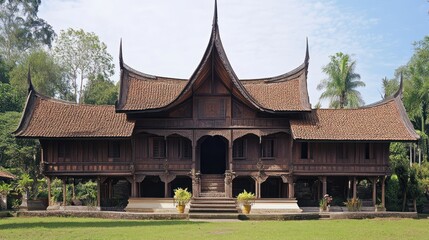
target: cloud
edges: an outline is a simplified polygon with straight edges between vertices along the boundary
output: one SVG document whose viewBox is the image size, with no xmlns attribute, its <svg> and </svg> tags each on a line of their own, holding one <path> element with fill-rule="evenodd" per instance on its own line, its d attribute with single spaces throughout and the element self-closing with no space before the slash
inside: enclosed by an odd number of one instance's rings
<svg viewBox="0 0 429 240">
<path fill-rule="evenodd" d="M 369 31 L 373 26 L 378 24 L 378 19 L 369 17 L 364 13 L 341 7 L 334 1 L 267 0 L 263 1 L 255 0 L 240 1 L 236 0 L 219 0 L 219 23 L 221 36 L 229 59 L 239 78 L 256 78 L 278 75 L 291 70 L 303 63 L 305 52 L 305 39 L 309 36 L 310 50 L 310 64 L 308 82 L 310 99 L 313 105 L 317 102 L 320 94 L 316 89 L 317 84 L 325 77 L 321 71 L 321 67 L 329 62 L 328 56 L 340 51 L 354 55 L 358 62 L 356 70 L 362 75 L 362 80 L 367 81 L 367 88 L 363 94 L 367 103 L 379 98 L 376 81 L 380 82 L 381 77 L 374 73 L 374 61 L 379 60 L 378 54 L 382 49 L 383 35 Z M 184 0 L 178 1 L 122 0 L 124 1 L 82 0 L 70 1 L 44 0 L 39 15 L 50 23 L 58 33 L 60 29 L 79 28 L 96 33 L 105 42 L 117 65 L 118 57 L 119 39 L 123 38 L 124 57 L 127 64 L 140 71 L 157 75 L 184 78 L 189 78 L 197 66 L 203 54 L 209 38 L 213 11 L 213 1 Z M 119 79 L 118 66 L 116 66 L 115 82 Z"/>
</svg>

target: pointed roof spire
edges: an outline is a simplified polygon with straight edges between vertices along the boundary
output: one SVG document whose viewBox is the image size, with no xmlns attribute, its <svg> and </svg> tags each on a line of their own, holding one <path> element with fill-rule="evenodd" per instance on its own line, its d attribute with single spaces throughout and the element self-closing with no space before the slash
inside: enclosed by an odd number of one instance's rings
<svg viewBox="0 0 429 240">
<path fill-rule="evenodd" d="M 397 91 L 394 95 L 395 98 L 402 95 L 403 91 L 403 74 L 401 71 L 400 76 L 400 80 L 399 87 Z"/>
<path fill-rule="evenodd" d="M 120 40 L 119 55 L 119 61 L 120 69 L 122 69 L 124 64 L 123 62 L 122 47 L 122 37 Z"/>
<path fill-rule="evenodd" d="M 30 65 L 28 68 L 27 80 L 28 84 L 28 93 L 31 93 L 29 92 L 34 91 L 34 87 L 32 83 L 31 76 Z"/>
<path fill-rule="evenodd" d="M 307 65 L 310 57 L 309 56 L 309 50 L 308 37 L 306 37 L 306 53 L 305 58 L 305 62 Z"/>
<path fill-rule="evenodd" d="M 217 6 L 217 0 L 215 0 L 214 12 L 213 21 L 213 26 L 216 26 L 218 22 Z"/>
</svg>

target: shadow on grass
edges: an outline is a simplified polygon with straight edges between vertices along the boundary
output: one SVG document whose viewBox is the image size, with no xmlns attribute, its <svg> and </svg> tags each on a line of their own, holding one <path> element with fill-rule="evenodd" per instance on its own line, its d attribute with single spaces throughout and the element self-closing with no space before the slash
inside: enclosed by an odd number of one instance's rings
<svg viewBox="0 0 429 240">
<path fill-rule="evenodd" d="M 102 228 L 125 227 L 134 227 L 157 226 L 163 226 L 186 225 L 192 225 L 201 224 L 200 222 L 180 221 L 111 221 L 113 222 L 105 221 L 90 221 L 86 222 L 42 222 L 14 223 L 0 224 L 0 229 L 17 229 L 40 228 L 54 229 L 57 228 Z"/>
</svg>

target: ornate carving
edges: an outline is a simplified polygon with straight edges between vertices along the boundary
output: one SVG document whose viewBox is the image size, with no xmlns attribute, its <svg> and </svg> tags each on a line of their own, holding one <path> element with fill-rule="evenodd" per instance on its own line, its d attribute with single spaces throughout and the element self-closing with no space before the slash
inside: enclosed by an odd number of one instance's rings
<svg viewBox="0 0 429 240">
<path fill-rule="evenodd" d="M 224 180 L 226 185 L 231 185 L 233 180 L 235 177 L 236 176 L 235 173 L 228 170 L 225 173 L 225 180 Z"/>
<path fill-rule="evenodd" d="M 146 175 L 137 174 L 136 176 L 135 174 L 135 181 L 140 183 L 145 179 Z"/>
<path fill-rule="evenodd" d="M 192 175 L 192 182 L 193 186 L 196 185 L 198 185 L 200 182 L 200 173 L 198 172 Z"/>
<path fill-rule="evenodd" d="M 128 181 L 128 182 L 132 184 L 134 181 L 134 180 L 133 176 L 128 176 L 124 178 Z"/>
<path fill-rule="evenodd" d="M 175 179 L 176 177 L 176 175 L 175 174 L 171 174 L 167 172 L 163 173 L 165 174 L 160 174 L 159 176 L 161 181 L 165 183 L 169 183 Z"/>
<path fill-rule="evenodd" d="M 202 137 L 207 135 L 210 136 L 215 136 L 217 135 L 225 137 L 226 139 L 230 139 L 231 133 L 231 131 L 229 130 L 197 130 L 196 133 L 196 139 L 198 140 Z"/>
<path fill-rule="evenodd" d="M 283 183 L 289 183 L 289 175 L 288 174 L 285 174 L 281 175 L 281 176 Z"/>
<path fill-rule="evenodd" d="M 264 165 L 261 159 L 259 159 L 256 165 L 256 166 L 259 171 L 263 171 L 265 166 Z"/>
<path fill-rule="evenodd" d="M 193 133 L 192 130 L 157 130 L 149 129 L 145 129 L 141 131 L 151 134 L 153 134 L 159 136 L 168 137 L 168 136 L 176 134 L 189 139 L 192 140 Z"/>
<path fill-rule="evenodd" d="M 235 140 L 248 134 L 253 134 L 259 137 L 265 136 L 277 133 L 286 133 L 290 134 L 290 129 L 236 129 L 238 130 L 233 130 L 233 140 Z"/>
<path fill-rule="evenodd" d="M 130 172 L 134 174 L 135 170 L 134 164 L 132 162 L 129 166 L 129 170 L 132 171 Z"/>
</svg>

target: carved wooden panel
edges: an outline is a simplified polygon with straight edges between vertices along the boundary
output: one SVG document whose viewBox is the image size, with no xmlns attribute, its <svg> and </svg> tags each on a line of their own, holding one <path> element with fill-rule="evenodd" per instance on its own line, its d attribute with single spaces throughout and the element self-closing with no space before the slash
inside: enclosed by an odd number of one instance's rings
<svg viewBox="0 0 429 240">
<path fill-rule="evenodd" d="M 248 119 L 255 118 L 256 116 L 256 112 L 253 111 L 243 104 L 236 100 L 233 101 L 232 112 L 232 117 L 236 119 Z"/>
<path fill-rule="evenodd" d="M 201 119 L 220 119 L 225 118 L 226 114 L 225 98 L 202 98 L 198 99 L 198 117 Z"/>
<path fill-rule="evenodd" d="M 188 101 L 187 101 L 171 111 L 169 114 L 169 117 L 178 118 L 192 118 L 192 100 Z"/>
</svg>

